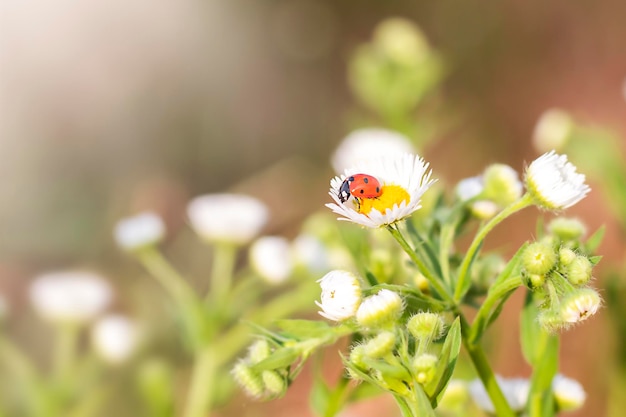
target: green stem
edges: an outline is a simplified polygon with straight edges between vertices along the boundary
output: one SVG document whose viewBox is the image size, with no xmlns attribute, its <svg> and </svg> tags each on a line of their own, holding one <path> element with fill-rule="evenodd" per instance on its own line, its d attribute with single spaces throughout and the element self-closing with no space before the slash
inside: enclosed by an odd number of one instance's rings
<svg viewBox="0 0 626 417">
<path fill-rule="evenodd" d="M 479 249 L 487 234 L 497 225 L 505 219 L 516 212 L 533 204 L 532 196 L 526 194 L 505 208 L 482 227 L 475 236 L 463 260 L 459 269 L 459 274 L 455 290 L 454 297 L 455 303 L 459 303 L 464 295 L 468 287 L 467 282 L 471 265 Z"/>
<path fill-rule="evenodd" d="M 214 350 L 211 346 L 207 346 L 196 353 L 191 382 L 189 388 L 183 417 L 208 417 L 211 409 L 211 397 L 215 389 L 214 384 L 218 367 Z"/>
<path fill-rule="evenodd" d="M 194 294 L 193 290 L 187 282 L 169 262 L 164 257 L 157 249 L 150 247 L 138 252 L 138 258 L 153 277 L 157 279 L 167 292 L 179 303 L 186 303 Z"/>
<path fill-rule="evenodd" d="M 453 302 L 452 298 L 441 281 L 434 276 L 415 252 L 408 243 L 397 227 L 391 225 L 386 227 L 387 229 L 400 245 L 410 258 L 417 266 L 420 271 L 443 300 Z"/>
<path fill-rule="evenodd" d="M 510 292 L 516 289 L 522 284 L 520 275 L 519 276 L 509 278 L 502 282 L 491 287 L 487 296 L 480 308 L 471 326 L 468 339 L 473 344 L 477 342 L 487 326 L 487 322 L 489 321 L 492 311 L 496 304 L 498 302 Z"/>
<path fill-rule="evenodd" d="M 214 246 L 214 251 L 212 260 L 211 285 L 209 292 L 206 297 L 206 302 L 223 300 L 228 294 L 230 290 L 232 282 L 237 253 L 237 246 L 229 243 L 217 242 Z"/>
<path fill-rule="evenodd" d="M 62 385 L 66 383 L 68 379 L 73 373 L 75 362 L 77 356 L 78 340 L 80 330 L 79 326 L 73 323 L 62 323 L 57 326 L 56 345 L 54 350 L 53 365 L 53 372 L 54 378 L 57 384 Z"/>
<path fill-rule="evenodd" d="M 464 345 L 469 354 L 473 364 L 492 402 L 498 417 L 516 417 L 516 414 L 511 409 L 498 384 L 494 373 L 489 364 L 485 353 L 480 345 L 471 343 L 468 336 L 470 328 L 469 324 L 463 315 L 459 315 L 461 322 Z"/>
</svg>

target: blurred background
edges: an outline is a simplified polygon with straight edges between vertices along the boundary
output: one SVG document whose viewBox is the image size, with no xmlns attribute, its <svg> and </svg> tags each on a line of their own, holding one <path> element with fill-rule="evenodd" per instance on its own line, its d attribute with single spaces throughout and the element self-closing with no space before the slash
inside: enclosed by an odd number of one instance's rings
<svg viewBox="0 0 626 417">
<path fill-rule="evenodd" d="M 375 26 L 386 17 L 404 17 L 417 24 L 445 64 L 445 74 L 437 92 L 437 116 L 446 126 L 420 148 L 440 179 L 450 184 L 481 172 L 487 163 L 504 162 L 519 170 L 538 155 L 530 140 L 537 118 L 548 108 L 561 107 L 585 123 L 603 126 L 626 138 L 626 3 L 619 0 L 604 1 L 408 2 L 299 0 L 163 1 L 96 0 L 88 2 L 0 1 L 0 290 L 9 303 L 10 318 L 5 327 L 33 357 L 44 358 L 46 334 L 34 318 L 26 297 L 29 280 L 44 270 L 84 266 L 101 271 L 115 283 L 117 310 L 151 309 L 145 294 L 153 290 L 141 269 L 117 249 L 112 238 L 112 227 L 119 218 L 148 208 L 162 215 L 175 241 L 167 249 L 184 261 L 203 255 L 185 226 L 185 204 L 197 194 L 234 190 L 257 196 L 271 207 L 270 233 L 293 236 L 301 220 L 327 202 L 328 180 L 333 174 L 328 158 L 341 139 L 355 127 L 387 125 L 359 103 L 349 85 L 349 62 L 358 46 L 370 39 Z M 603 310 L 594 319 L 563 335 L 561 372 L 580 381 L 589 392 L 586 407 L 571 416 L 601 416 L 607 413 L 608 374 L 619 338 Z M 591 178 L 592 194 L 567 213 L 582 218 L 591 230 L 607 225 L 597 286 L 603 287 L 602 274 L 619 269 L 626 245 L 626 238 L 597 178 Z M 517 344 L 517 318 L 521 296 L 507 306 L 507 322 L 501 323 L 493 367 L 504 376 L 526 375 L 527 370 Z M 491 237 L 488 244 L 511 251 L 534 235 L 537 211 L 533 209 L 517 215 Z M 292 415 L 302 411 L 306 380 L 283 400 L 260 406 L 247 399 L 224 415 Z M 147 304 L 136 308 L 135 296 Z"/>
</svg>

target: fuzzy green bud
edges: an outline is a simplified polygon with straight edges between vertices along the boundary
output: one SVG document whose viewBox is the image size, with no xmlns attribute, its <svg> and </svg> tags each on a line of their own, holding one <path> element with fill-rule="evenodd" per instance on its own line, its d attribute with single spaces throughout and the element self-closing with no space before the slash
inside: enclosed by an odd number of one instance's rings
<svg viewBox="0 0 626 417">
<path fill-rule="evenodd" d="M 365 362 L 366 354 L 364 345 L 357 345 L 352 348 L 350 354 L 349 361 L 357 367 L 361 369 L 367 369 L 367 366 Z"/>
<path fill-rule="evenodd" d="M 377 47 L 393 60 L 402 63 L 410 64 L 416 61 L 421 61 L 428 54 L 429 47 L 427 41 L 421 31 L 414 23 L 409 20 L 401 18 L 389 18 L 380 23 L 376 28 L 374 36 L 374 41 Z"/>
<path fill-rule="evenodd" d="M 369 328 L 382 328 L 387 327 L 392 324 L 401 316 L 404 309 L 404 303 L 401 297 L 396 293 L 386 289 L 381 289 L 378 293 L 363 300 L 356 313 L 357 322 L 362 326 Z"/>
<path fill-rule="evenodd" d="M 265 390 L 263 382 L 260 376 L 255 372 L 243 361 L 239 361 L 234 366 L 232 370 L 232 375 L 234 379 L 247 395 L 253 398 L 262 398 Z"/>
<path fill-rule="evenodd" d="M 440 315 L 429 312 L 421 312 L 412 316 L 407 323 L 407 327 L 410 333 L 419 341 L 428 343 L 433 340 L 436 340 L 443 335 L 445 325 Z"/>
<path fill-rule="evenodd" d="M 259 339 L 250 345 L 248 352 L 247 358 L 251 364 L 256 364 L 262 361 L 270 356 L 271 351 L 269 343 L 266 339 Z"/>
<path fill-rule="evenodd" d="M 569 327 L 569 323 L 565 322 L 561 316 L 558 311 L 549 310 L 545 310 L 538 315 L 537 320 L 541 328 L 548 333 L 552 334 L 558 331 L 563 330 Z"/>
<path fill-rule="evenodd" d="M 364 350 L 364 354 L 368 357 L 374 359 L 381 358 L 392 352 L 395 345 L 396 339 L 396 335 L 392 332 L 381 332 L 372 339 L 370 339 L 367 343 L 363 345 Z"/>
<path fill-rule="evenodd" d="M 501 164 L 493 164 L 486 168 L 483 174 L 484 191 L 483 196 L 501 206 L 506 206 L 517 200 L 521 196 L 523 187 L 518 174 L 514 169 L 507 165 Z"/>
<path fill-rule="evenodd" d="M 563 241 L 571 241 L 579 239 L 586 234 L 586 228 L 584 224 L 577 219 L 561 217 L 557 217 L 551 221 L 548 226 L 548 230 Z"/>
<path fill-rule="evenodd" d="M 534 242 L 529 245 L 524 252 L 522 259 L 522 263 L 527 272 L 531 274 L 544 275 L 551 271 L 557 262 L 557 255 L 552 247 L 541 242 Z"/>
<path fill-rule="evenodd" d="M 568 281 L 574 285 L 579 286 L 583 285 L 587 283 L 591 280 L 592 276 L 592 264 L 587 257 L 583 256 L 576 256 L 569 264 L 567 267 L 567 277 Z"/>
<path fill-rule="evenodd" d="M 438 359 L 437 357 L 431 354 L 422 354 L 414 359 L 412 365 L 415 378 L 418 383 L 424 385 L 430 382 L 434 377 L 436 373 L 437 368 L 436 367 Z"/>
<path fill-rule="evenodd" d="M 559 251 L 559 264 L 565 273 L 566 269 L 569 265 L 577 256 L 575 252 L 571 249 L 567 248 L 561 248 Z"/>
<path fill-rule="evenodd" d="M 287 387 L 284 378 L 280 376 L 278 372 L 271 370 L 264 370 L 261 374 L 262 381 L 265 387 L 265 390 L 273 397 L 281 396 L 285 391 Z"/>
<path fill-rule="evenodd" d="M 540 288 L 544 285 L 545 281 L 545 275 L 534 274 L 530 274 L 523 270 L 522 275 L 522 280 L 524 284 L 528 289 L 533 290 Z"/>
</svg>

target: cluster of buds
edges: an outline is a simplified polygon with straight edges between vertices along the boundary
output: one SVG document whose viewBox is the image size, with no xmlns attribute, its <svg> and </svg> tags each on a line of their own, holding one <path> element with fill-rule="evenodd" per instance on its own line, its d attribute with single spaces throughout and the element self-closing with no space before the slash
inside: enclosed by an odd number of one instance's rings
<svg viewBox="0 0 626 417">
<path fill-rule="evenodd" d="M 565 218 L 556 218 L 548 226 L 549 235 L 536 242 L 531 243 L 526 247 L 522 259 L 524 282 L 529 289 L 545 294 L 545 299 L 538 319 L 542 327 L 551 332 L 567 328 L 588 318 L 596 313 L 601 304 L 601 298 L 596 290 L 588 286 L 593 277 L 592 272 L 594 266 L 599 261 L 599 257 L 588 256 L 586 247 L 580 241 L 586 231 L 584 225 L 577 220 Z"/>
<path fill-rule="evenodd" d="M 287 373 L 286 369 L 271 369 L 257 370 L 254 366 L 269 358 L 272 350 L 269 342 L 264 339 L 259 339 L 249 347 L 247 356 L 239 360 L 234 366 L 232 370 L 233 378 L 246 393 L 250 397 L 258 399 L 270 399 L 279 397 L 283 395 L 288 387 L 287 380 Z"/>
</svg>

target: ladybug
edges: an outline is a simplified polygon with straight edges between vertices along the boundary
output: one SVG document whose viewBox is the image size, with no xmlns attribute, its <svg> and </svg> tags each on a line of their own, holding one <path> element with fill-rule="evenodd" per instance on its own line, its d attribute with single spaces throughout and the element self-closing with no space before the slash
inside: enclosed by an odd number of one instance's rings
<svg viewBox="0 0 626 417">
<path fill-rule="evenodd" d="M 382 194 L 380 182 L 373 176 L 365 174 L 354 174 L 344 180 L 339 190 L 338 195 L 339 200 L 344 203 L 348 200 L 351 195 L 357 199 L 362 198 L 377 198 Z"/>
</svg>

